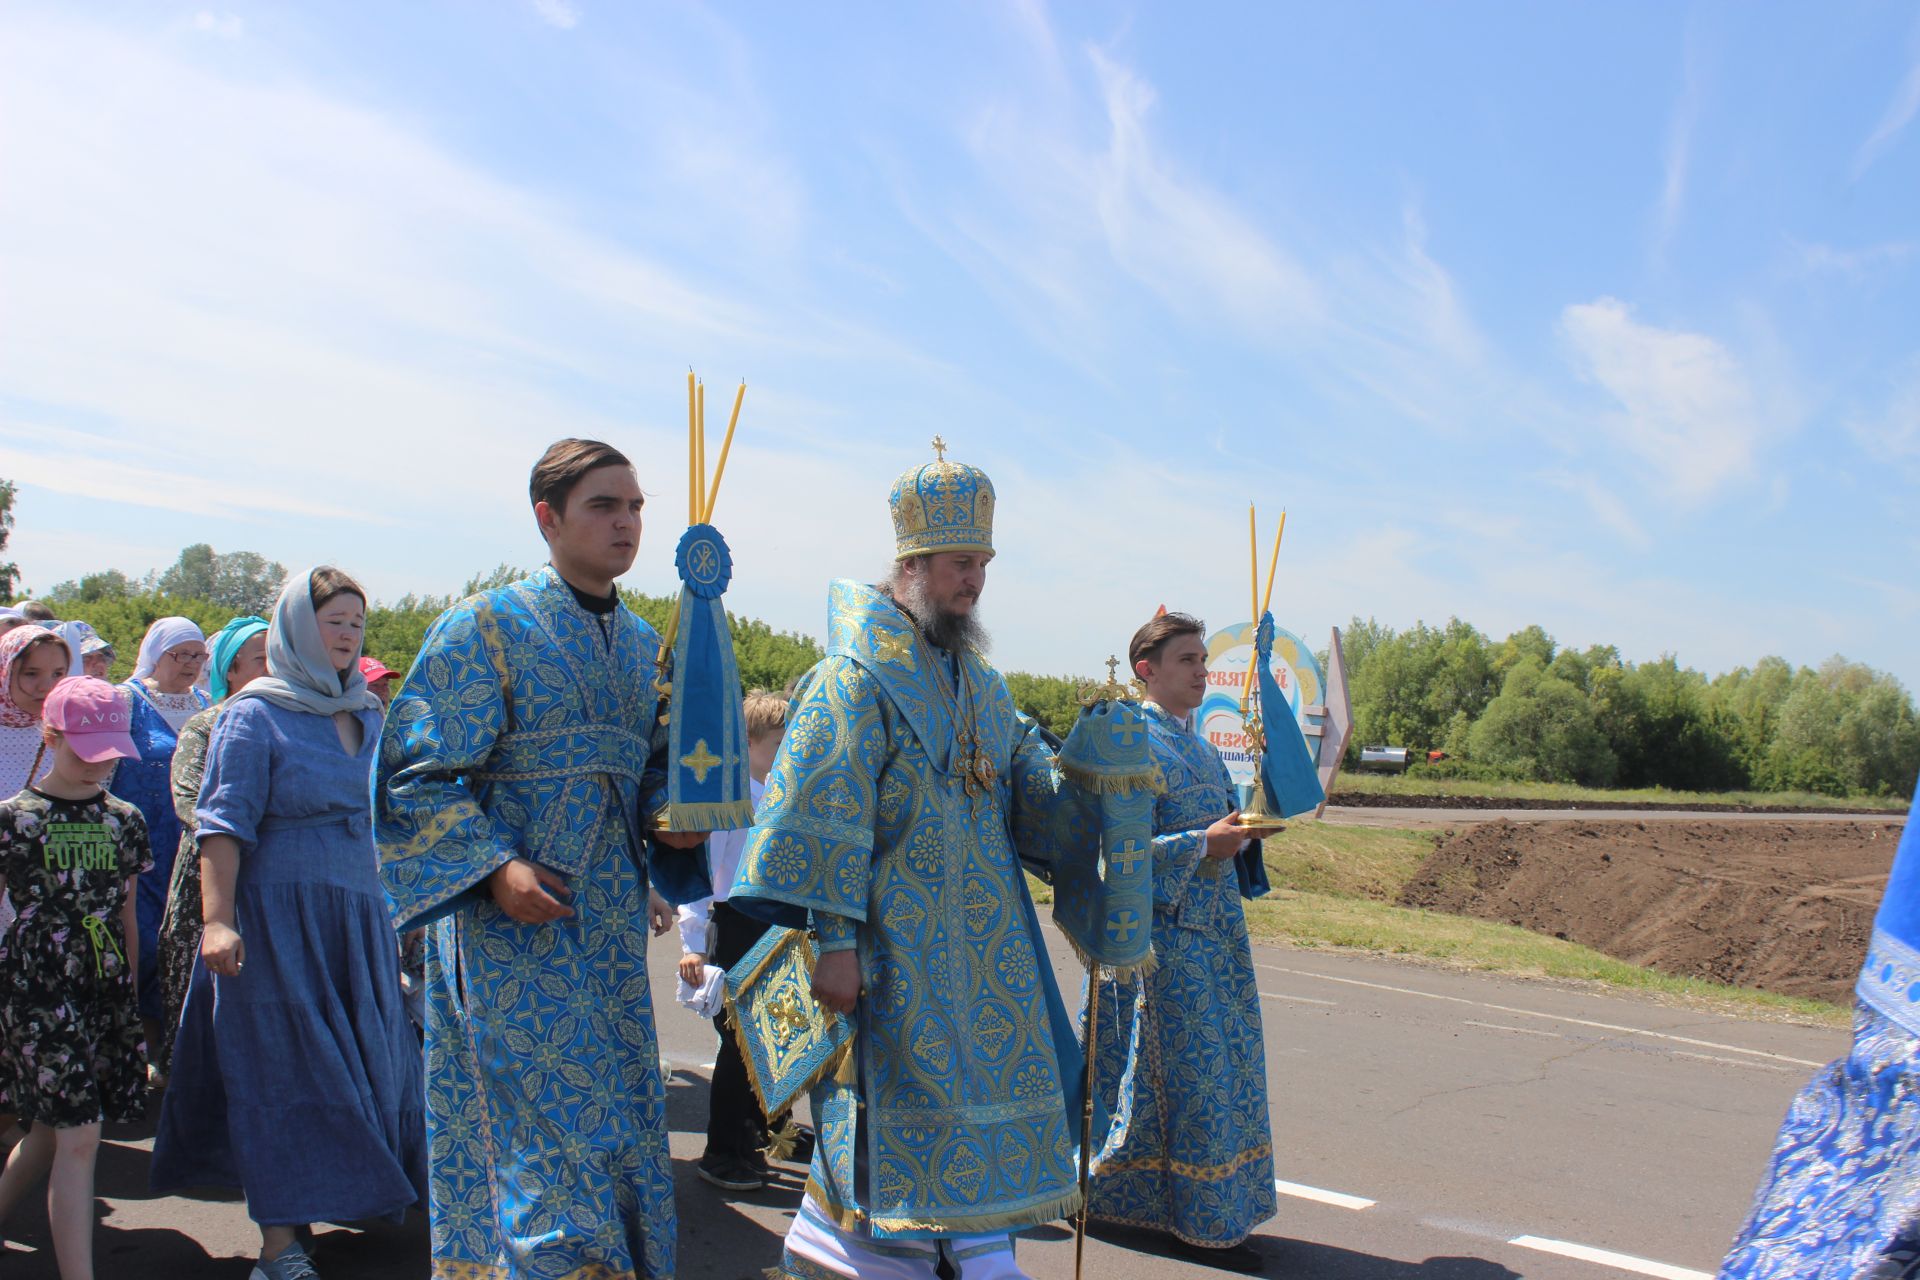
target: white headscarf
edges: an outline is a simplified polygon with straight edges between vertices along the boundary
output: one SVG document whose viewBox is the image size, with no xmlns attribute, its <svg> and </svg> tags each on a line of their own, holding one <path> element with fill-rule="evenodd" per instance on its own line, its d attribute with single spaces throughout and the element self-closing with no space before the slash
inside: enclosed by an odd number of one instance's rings
<svg viewBox="0 0 1920 1280">
<path fill-rule="evenodd" d="M 68 648 L 70 657 L 69 673 L 79 674 L 83 671 L 82 660 L 84 647 L 88 641 L 99 639 L 96 630 L 87 622 L 80 620 L 70 620 L 52 624 L 50 628 L 63 639 Z"/>
<path fill-rule="evenodd" d="M 180 645 L 196 641 L 204 643 L 205 637 L 200 627 L 187 617 L 174 616 L 157 619 L 149 628 L 142 640 L 132 676 L 133 680 L 141 680 L 153 674 L 161 657 L 167 652 Z"/>
<path fill-rule="evenodd" d="M 379 708 L 379 699 L 367 686 L 356 660 L 345 672 L 337 671 L 322 642 L 310 593 L 312 570 L 293 575 L 280 594 L 270 621 L 267 648 L 268 675 L 255 679 L 230 697 L 229 705 L 243 698 L 261 698 L 284 709 L 325 715 Z"/>
</svg>

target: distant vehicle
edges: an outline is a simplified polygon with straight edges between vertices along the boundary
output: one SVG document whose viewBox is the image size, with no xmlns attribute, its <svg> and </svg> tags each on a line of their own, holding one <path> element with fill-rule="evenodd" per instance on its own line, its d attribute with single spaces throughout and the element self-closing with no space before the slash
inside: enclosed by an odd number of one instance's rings
<svg viewBox="0 0 1920 1280">
<path fill-rule="evenodd" d="M 1363 745 L 1360 754 L 1360 766 L 1404 772 L 1413 763 L 1413 752 L 1405 747 L 1378 745 Z"/>
</svg>

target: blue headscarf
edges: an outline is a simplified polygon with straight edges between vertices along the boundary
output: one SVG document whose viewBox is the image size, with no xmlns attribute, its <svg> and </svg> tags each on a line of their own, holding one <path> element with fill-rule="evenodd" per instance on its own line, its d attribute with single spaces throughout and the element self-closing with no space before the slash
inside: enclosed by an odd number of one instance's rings
<svg viewBox="0 0 1920 1280">
<path fill-rule="evenodd" d="M 269 630 L 269 623 L 262 617 L 249 615 L 235 618 L 212 637 L 210 642 L 209 685 L 214 702 L 222 702 L 229 696 L 228 671 L 243 644 L 252 637 Z"/>
</svg>

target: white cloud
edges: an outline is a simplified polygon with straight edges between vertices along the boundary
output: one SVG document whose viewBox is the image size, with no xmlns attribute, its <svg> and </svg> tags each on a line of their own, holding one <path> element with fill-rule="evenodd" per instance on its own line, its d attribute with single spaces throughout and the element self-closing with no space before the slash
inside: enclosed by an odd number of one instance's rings
<svg viewBox="0 0 1920 1280">
<path fill-rule="evenodd" d="M 1749 474 L 1766 427 L 1746 374 L 1728 348 L 1709 336 L 1642 324 L 1624 303 L 1607 296 L 1590 303 L 1566 306 L 1561 315 L 1561 330 L 1582 377 L 1606 391 L 1620 408 L 1600 418 L 1610 437 L 1603 443 L 1617 446 L 1637 458 L 1656 485 L 1677 498 L 1695 502 L 1711 496 L 1726 483 Z"/>
<path fill-rule="evenodd" d="M 577 5 L 568 0 L 532 0 L 532 6 L 537 15 L 545 22 L 557 28 L 569 30 L 577 26 L 580 19 L 580 13 Z"/>
<path fill-rule="evenodd" d="M 245 33 L 245 22 L 241 16 L 233 13 L 217 13 L 207 10 L 200 10 L 194 15 L 193 24 L 196 30 L 219 38 L 233 40 L 241 38 Z"/>
<path fill-rule="evenodd" d="M 1799 269 L 1808 275 L 1829 274 L 1842 275 L 1856 281 L 1879 279 L 1884 272 L 1904 265 L 1920 254 L 1920 241 L 1888 241 L 1852 249 L 1846 249 L 1818 242 L 1793 245 Z"/>
<path fill-rule="evenodd" d="M 1545 483 L 1574 494 L 1583 499 L 1599 523 L 1612 531 L 1623 541 L 1636 550 L 1648 550 L 1653 544 L 1647 532 L 1621 499 L 1591 474 L 1578 474 L 1566 471 L 1551 471 L 1538 477 Z"/>
<path fill-rule="evenodd" d="M 1920 53 L 1916 53 L 1900 83 L 1895 89 L 1874 129 L 1856 151 L 1852 167 L 1852 176 L 1857 180 L 1892 146 L 1920 112 Z M 1916 24 L 1914 43 L 1920 47 L 1920 24 Z"/>
<path fill-rule="evenodd" d="M 1700 72 L 1693 39 L 1689 38 L 1685 60 L 1683 89 L 1669 121 L 1662 162 L 1662 184 L 1655 212 L 1653 255 L 1656 263 L 1662 262 L 1683 217 L 1691 168 L 1694 139 L 1697 129 L 1701 95 Z"/>
<path fill-rule="evenodd" d="M 1856 417 L 1847 424 L 1850 432 L 1870 457 L 1883 462 L 1920 463 L 1920 356 L 1914 356 L 1896 371 L 1884 403 L 1876 413 Z"/>
</svg>

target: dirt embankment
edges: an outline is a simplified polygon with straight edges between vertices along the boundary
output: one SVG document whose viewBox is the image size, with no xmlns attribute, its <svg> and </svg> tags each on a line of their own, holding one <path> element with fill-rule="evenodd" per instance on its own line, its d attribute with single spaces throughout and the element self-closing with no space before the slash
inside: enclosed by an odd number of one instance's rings
<svg viewBox="0 0 1920 1280">
<path fill-rule="evenodd" d="M 1761 813 L 1787 816 L 1807 814 L 1842 814 L 1899 820 L 1902 811 L 1861 807 L 1797 807 L 1789 806 L 1588 799 L 1568 800 L 1527 797 L 1464 795 L 1432 795 L 1392 792 L 1365 792 L 1337 790 L 1331 796 L 1328 804 L 1338 807 L 1375 808 L 1421 808 L 1478 810 L 1559 810 L 1678 812 L 1725 811 L 1731 813 Z"/>
<path fill-rule="evenodd" d="M 1847 1004 L 1902 829 L 1901 821 L 1692 823 L 1562 822 L 1516 824 L 1498 819 L 1442 840 L 1401 894 L 1401 905 L 1501 921 L 1585 945 L 1617 958 L 1666 972 Z"/>
</svg>

